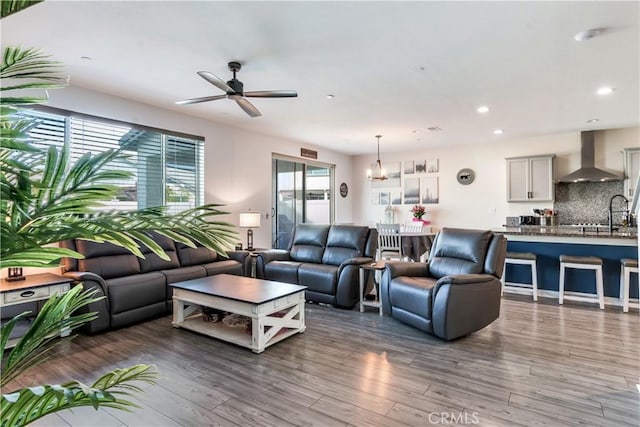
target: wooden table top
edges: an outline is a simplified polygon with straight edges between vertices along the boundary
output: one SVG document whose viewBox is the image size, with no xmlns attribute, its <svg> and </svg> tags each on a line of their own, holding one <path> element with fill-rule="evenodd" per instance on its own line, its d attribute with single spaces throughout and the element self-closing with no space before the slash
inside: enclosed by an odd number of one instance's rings
<svg viewBox="0 0 640 427">
<path fill-rule="evenodd" d="M 7 292 L 31 288 L 58 284 L 69 283 L 74 281 L 70 278 L 51 273 L 40 273 L 42 274 L 27 275 L 24 280 L 10 282 L 5 279 L 0 280 L 0 292 Z"/>
<path fill-rule="evenodd" d="M 367 270 L 384 270 L 386 267 L 386 260 L 381 260 L 374 262 L 360 265 L 360 268 Z"/>
<path fill-rule="evenodd" d="M 216 296 L 238 301 L 260 304 L 303 291 L 308 287 L 298 285 L 234 275 L 224 274 L 220 274 L 202 278 L 170 284 L 172 287 L 200 293 L 207 295 Z"/>
</svg>

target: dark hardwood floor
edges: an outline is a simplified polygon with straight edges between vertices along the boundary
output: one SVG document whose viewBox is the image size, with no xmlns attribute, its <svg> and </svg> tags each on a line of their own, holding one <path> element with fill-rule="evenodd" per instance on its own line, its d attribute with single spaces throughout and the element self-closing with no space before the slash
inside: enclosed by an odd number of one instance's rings
<svg viewBox="0 0 640 427">
<path fill-rule="evenodd" d="M 36 424 L 42 426 L 289 426 L 413 426 L 473 424 L 491 426 L 577 425 L 604 426 L 640 425 L 639 399 L 640 323 L 637 309 L 627 314 L 609 306 L 604 312 L 594 307 L 544 300 L 534 305 L 528 297 L 504 297 L 501 318 L 486 329 L 454 342 L 443 342 L 388 317 L 380 318 L 374 310 L 363 313 L 307 304 L 307 331 L 277 344 L 258 356 L 246 349 L 171 327 L 169 317 L 94 336 L 79 336 L 58 356 L 21 378 L 21 385 L 63 381 L 73 378 L 88 382 L 107 370 L 139 363 L 156 364 L 161 379 L 134 398 L 141 407 L 130 413 L 108 409 L 82 408 L 49 416 Z"/>
</svg>

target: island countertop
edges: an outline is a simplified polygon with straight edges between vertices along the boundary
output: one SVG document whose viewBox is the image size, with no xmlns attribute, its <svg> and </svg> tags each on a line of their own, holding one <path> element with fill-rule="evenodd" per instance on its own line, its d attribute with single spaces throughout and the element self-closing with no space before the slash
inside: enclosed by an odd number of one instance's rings
<svg viewBox="0 0 640 427">
<path fill-rule="evenodd" d="M 502 227 L 493 229 L 494 232 L 504 234 L 511 241 L 551 242 L 563 243 L 590 244 L 624 246 L 638 246 L 638 239 L 637 228 L 627 228 L 623 231 L 614 231 L 610 233 L 606 230 L 601 229 L 597 231 L 595 229 L 570 226 L 520 226 L 516 227 Z"/>
</svg>

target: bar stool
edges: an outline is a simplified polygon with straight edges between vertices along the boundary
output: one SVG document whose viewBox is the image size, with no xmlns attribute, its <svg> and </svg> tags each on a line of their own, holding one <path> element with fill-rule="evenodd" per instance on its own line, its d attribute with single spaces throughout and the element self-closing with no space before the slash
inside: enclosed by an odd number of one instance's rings
<svg viewBox="0 0 640 427">
<path fill-rule="evenodd" d="M 599 302 L 599 309 L 605 309 L 604 302 L 603 279 L 602 266 L 603 262 L 601 258 L 595 257 L 560 255 L 560 268 L 559 291 L 559 304 L 562 305 L 564 298 L 572 300 L 587 302 Z M 596 295 L 593 297 L 579 296 L 564 296 L 565 280 L 565 268 L 581 269 L 594 270 L 596 274 Z"/>
<path fill-rule="evenodd" d="M 631 273 L 639 274 L 638 263 L 637 259 L 622 258 L 621 261 L 620 284 L 620 290 L 619 297 L 622 302 L 623 308 L 623 312 L 629 312 L 630 277 Z M 640 304 L 635 304 L 633 305 L 640 307 Z"/>
<path fill-rule="evenodd" d="M 533 299 L 534 302 L 538 300 L 537 266 L 536 262 L 537 258 L 534 253 L 507 252 L 505 260 L 505 271 L 504 271 L 501 279 L 502 283 L 502 293 L 506 291 L 522 289 L 532 289 Z M 506 264 L 530 265 L 531 269 L 532 284 L 513 282 L 507 283 L 505 278 L 506 274 Z"/>
</svg>

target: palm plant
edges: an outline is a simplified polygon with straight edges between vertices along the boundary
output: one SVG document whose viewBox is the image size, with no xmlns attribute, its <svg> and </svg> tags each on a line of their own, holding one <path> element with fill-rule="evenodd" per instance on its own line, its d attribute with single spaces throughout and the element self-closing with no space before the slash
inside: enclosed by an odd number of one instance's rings
<svg viewBox="0 0 640 427">
<path fill-rule="evenodd" d="M 72 164 L 68 147 L 43 149 L 30 145 L 28 131 L 35 123 L 21 117 L 18 107 L 43 102 L 47 97 L 7 96 L 23 89 L 46 89 L 64 85 L 64 78 L 59 75 L 59 66 L 37 50 L 8 47 L 4 49 L 0 75 L 0 195 L 0 267 L 55 266 L 63 256 L 81 258 L 80 253 L 49 245 L 65 239 L 82 239 L 117 244 L 142 257 L 140 246 L 145 245 L 153 252 L 166 259 L 167 255 L 145 232 L 154 231 L 190 246 L 200 244 L 218 252 L 232 247 L 237 235 L 231 223 L 210 220 L 223 213 L 217 205 L 207 205 L 171 215 L 162 207 L 123 212 L 103 212 L 95 210 L 106 200 L 112 200 L 120 191 L 109 181 L 129 177 L 127 172 L 108 170 L 109 164 L 122 155 L 117 151 L 83 156 Z M 2 395 L 0 399 L 0 426 L 21 426 L 53 412 L 79 406 L 103 406 L 124 409 L 135 405 L 126 398 L 133 392 L 141 391 L 135 381 L 153 383 L 155 369 L 148 365 L 136 365 L 131 367 L 108 372 L 89 386 L 73 381 L 58 385 L 46 385 L 19 389 Z M 55 337 L 62 329 L 73 329 L 95 318 L 95 313 L 75 314 L 78 308 L 96 301 L 91 291 L 83 291 L 80 285 L 63 295 L 51 297 L 13 349 L 5 351 L 9 336 L 24 313 L 6 323 L 0 330 L 0 351 L 3 356 L 0 374 L 0 386 L 4 387 L 26 370 L 46 360 L 61 340 Z"/>
<path fill-rule="evenodd" d="M 136 405 L 127 399 L 131 392 L 142 391 L 134 382 L 154 383 L 155 369 L 152 365 L 139 364 L 128 368 L 118 369 L 104 374 L 90 386 L 85 385 L 74 380 L 58 385 L 44 385 L 24 388 L 0 396 L 0 426 L 4 427 L 25 425 L 54 412 L 79 406 L 108 407 L 125 410 Z M 78 285 L 63 295 L 54 295 L 45 304 L 26 333 L 21 337 L 13 348 L 5 353 L 8 338 L 19 320 L 28 313 L 23 313 L 13 318 L 2 326 L 0 338 L 0 351 L 3 356 L 3 368 L 0 374 L 0 387 L 5 387 L 24 371 L 47 360 L 63 340 L 56 338 L 61 329 L 74 329 L 96 318 L 96 313 L 74 314 L 78 308 L 95 301 L 100 298 L 93 298 L 94 291 L 83 291 L 82 286 Z"/>
<path fill-rule="evenodd" d="M 96 211 L 107 201 L 115 199 L 119 193 L 119 188 L 109 182 L 128 178 L 131 172 L 108 169 L 109 165 L 124 155 L 120 151 L 112 150 L 93 155 L 86 153 L 74 163 L 70 163 L 70 150 L 66 145 L 61 149 L 52 146 L 46 151 L 29 144 L 28 130 L 34 126 L 33 119 L 22 119 L 16 106 L 43 102 L 42 97 L 19 97 L 5 96 L 5 92 L 27 89 L 59 87 L 64 80 L 58 75 L 58 65 L 36 50 L 7 47 L 4 52 L 0 75 L 2 82 L 23 78 L 30 80 L 26 83 L 3 85 L 0 89 L 2 106 L 0 112 L 1 135 L 0 142 L 0 214 L 5 221 L 0 222 L 2 242 L 0 250 L 0 267 L 44 267 L 56 265 L 63 256 L 79 258 L 80 254 L 64 248 L 46 246 L 67 239 L 84 239 L 115 244 L 126 248 L 138 256 L 142 256 L 139 245 L 143 244 L 162 258 L 169 259 L 160 247 L 145 232 L 152 230 L 189 246 L 201 244 L 221 253 L 232 247 L 237 234 L 233 225 L 212 219 L 227 212 L 219 211 L 219 205 L 211 204 L 190 209 L 170 216 L 164 206 L 131 211 Z"/>
</svg>

